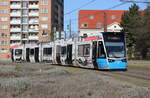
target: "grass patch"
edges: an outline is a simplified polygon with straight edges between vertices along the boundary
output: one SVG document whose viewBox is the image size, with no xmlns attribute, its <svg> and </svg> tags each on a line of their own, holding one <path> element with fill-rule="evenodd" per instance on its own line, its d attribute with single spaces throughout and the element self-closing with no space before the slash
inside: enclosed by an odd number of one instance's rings
<svg viewBox="0 0 150 98">
<path fill-rule="evenodd" d="M 139 67 L 150 68 L 150 60 L 129 60 L 128 62 L 128 66 L 135 67 Z"/>
<path fill-rule="evenodd" d="M 150 86 L 143 83 L 139 83 L 135 81 L 124 79 L 118 78 L 120 77 L 114 77 L 113 75 L 113 79 L 114 79 L 118 81 L 126 84 L 129 85 L 140 87 L 147 87 Z"/>
<path fill-rule="evenodd" d="M 3 88 L 9 88 L 7 89 L 12 88 L 16 88 L 20 89 L 24 88 L 29 85 L 31 84 L 30 81 L 30 79 L 29 78 L 25 78 L 21 77 L 23 78 L 16 78 L 2 79 L 0 81 L 0 87 Z"/>
<path fill-rule="evenodd" d="M 150 60 L 129 60 L 129 62 L 143 62 L 150 63 Z"/>
<path fill-rule="evenodd" d="M 71 68 L 65 68 L 71 73 L 75 73 L 84 72 L 86 71 L 80 68 L 73 68 L 69 67 Z"/>
<path fill-rule="evenodd" d="M 63 75 L 68 74 L 70 73 L 66 70 L 58 69 L 49 69 L 51 70 L 47 70 L 43 72 L 46 73 L 50 75 L 52 74 L 59 75 Z"/>
<path fill-rule="evenodd" d="M 15 68 L 11 66 L 0 66 L 0 75 L 5 75 L 13 73 L 15 73 Z"/>
<path fill-rule="evenodd" d="M 150 65 L 138 64 L 128 64 L 129 68 L 130 66 L 133 67 L 139 67 L 150 68 Z"/>
<path fill-rule="evenodd" d="M 15 67 L 15 71 L 20 72 L 18 71 L 23 71 L 22 67 L 18 65 Z"/>
</svg>

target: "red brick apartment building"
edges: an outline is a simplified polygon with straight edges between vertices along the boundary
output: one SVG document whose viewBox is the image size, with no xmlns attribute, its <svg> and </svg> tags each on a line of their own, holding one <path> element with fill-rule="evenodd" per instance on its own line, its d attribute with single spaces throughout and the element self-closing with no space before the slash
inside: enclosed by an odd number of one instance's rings
<svg viewBox="0 0 150 98">
<path fill-rule="evenodd" d="M 121 21 L 121 17 L 125 11 L 126 10 L 80 10 L 79 13 L 79 22 L 78 24 L 79 28 L 80 36 L 83 36 L 85 34 L 89 35 L 90 34 L 94 34 L 100 32 L 104 32 L 104 25 L 108 26 L 107 27 L 107 31 L 110 32 L 118 32 L 122 29 L 119 25 Z"/>
<path fill-rule="evenodd" d="M 0 0 L 0 59 L 7 59 L 10 55 L 10 48 L 16 45 L 18 45 L 24 43 L 36 43 L 40 41 L 47 41 L 51 40 L 51 33 L 54 29 L 54 27 L 56 31 L 63 31 L 63 26 L 64 26 L 63 22 L 64 18 L 64 0 Z"/>
</svg>

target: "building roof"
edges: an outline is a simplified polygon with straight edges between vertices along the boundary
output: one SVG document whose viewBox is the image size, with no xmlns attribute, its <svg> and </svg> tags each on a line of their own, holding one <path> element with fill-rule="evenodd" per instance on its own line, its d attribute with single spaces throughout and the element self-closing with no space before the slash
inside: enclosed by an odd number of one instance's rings
<svg viewBox="0 0 150 98">
<path fill-rule="evenodd" d="M 110 25 L 115 22 L 120 23 L 121 21 L 121 17 L 126 10 L 80 10 L 79 13 L 79 29 L 99 29 L 104 28 L 104 23 L 106 20 L 107 18 L 107 25 Z"/>
</svg>

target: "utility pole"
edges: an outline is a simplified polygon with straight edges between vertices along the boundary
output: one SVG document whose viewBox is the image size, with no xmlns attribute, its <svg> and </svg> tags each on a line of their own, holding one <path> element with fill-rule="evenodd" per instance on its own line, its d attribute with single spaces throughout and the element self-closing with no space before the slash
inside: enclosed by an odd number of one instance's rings
<svg viewBox="0 0 150 98">
<path fill-rule="evenodd" d="M 107 14 L 108 13 L 104 12 L 104 32 L 107 32 Z"/>
<path fill-rule="evenodd" d="M 70 34 L 69 37 L 71 38 L 72 33 L 72 29 L 71 24 L 72 22 L 70 18 L 70 24 L 69 28 L 70 26 L 69 30 Z"/>
</svg>

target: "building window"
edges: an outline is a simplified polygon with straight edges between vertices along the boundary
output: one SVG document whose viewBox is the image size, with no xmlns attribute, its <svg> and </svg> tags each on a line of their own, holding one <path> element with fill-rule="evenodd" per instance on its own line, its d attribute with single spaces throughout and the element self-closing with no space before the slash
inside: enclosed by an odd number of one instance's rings
<svg viewBox="0 0 150 98">
<path fill-rule="evenodd" d="M 7 53 L 7 48 L 2 48 L 1 50 L 0 48 L 0 53 Z"/>
<path fill-rule="evenodd" d="M 44 22 L 48 20 L 48 17 L 47 16 L 43 16 L 42 18 L 42 22 L 43 20 Z"/>
<path fill-rule="evenodd" d="M 43 38 L 44 37 L 48 37 L 48 31 L 47 30 L 43 30 L 42 33 Z"/>
<path fill-rule="evenodd" d="M 114 15 L 113 14 L 111 18 L 112 20 L 116 19 L 116 16 Z"/>
<path fill-rule="evenodd" d="M 101 23 L 99 21 L 96 25 L 97 28 L 100 28 L 101 27 Z"/>
<path fill-rule="evenodd" d="M 0 9 L 0 14 L 4 14 L 8 13 L 8 9 Z"/>
<path fill-rule="evenodd" d="M 0 21 L 3 22 L 4 22 L 8 21 L 8 17 L 0 17 Z"/>
<path fill-rule="evenodd" d="M 0 33 L 0 38 L 6 38 L 7 36 L 8 35 L 4 33 Z"/>
<path fill-rule="evenodd" d="M 8 5 L 8 2 L 4 1 L 5 2 L 0 2 L 0 6 L 4 6 Z"/>
<path fill-rule="evenodd" d="M 48 13 L 48 9 L 44 8 L 41 10 L 41 13 Z"/>
<path fill-rule="evenodd" d="M 27 38 L 27 34 L 22 34 L 22 38 L 24 39 Z"/>
<path fill-rule="evenodd" d="M 3 30 L 4 30 L 8 29 L 8 25 L 0 25 L 0 29 Z"/>
<path fill-rule="evenodd" d="M 42 0 L 41 3 L 41 5 L 48 5 L 48 0 Z"/>
<path fill-rule="evenodd" d="M 86 28 L 88 27 L 88 23 L 85 23 L 81 25 L 81 27 Z"/>
<path fill-rule="evenodd" d="M 28 2 L 23 2 L 22 5 L 23 8 L 27 8 L 28 6 Z"/>
<path fill-rule="evenodd" d="M 27 25 L 23 25 L 22 27 L 22 31 L 26 31 L 24 32 L 28 31 L 28 26 Z"/>
<path fill-rule="evenodd" d="M 28 18 L 24 17 L 22 19 L 22 23 L 28 23 Z"/>
<path fill-rule="evenodd" d="M 8 43 L 8 41 L 4 40 L 0 42 L 0 45 L 7 45 Z"/>
<path fill-rule="evenodd" d="M 23 10 L 22 13 L 22 15 L 27 16 L 28 14 L 28 10 Z"/>
<path fill-rule="evenodd" d="M 94 17 L 92 14 L 90 17 L 89 15 L 89 19 L 92 19 L 90 20 L 94 19 Z"/>
<path fill-rule="evenodd" d="M 42 24 L 41 27 L 43 29 L 48 29 L 48 25 L 46 24 Z"/>
</svg>

